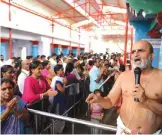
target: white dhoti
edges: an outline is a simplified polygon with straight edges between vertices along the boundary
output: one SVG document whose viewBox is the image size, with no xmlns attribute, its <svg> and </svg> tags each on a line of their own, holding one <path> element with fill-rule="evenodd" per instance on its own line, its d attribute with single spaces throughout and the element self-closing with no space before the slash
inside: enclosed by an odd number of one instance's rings
<svg viewBox="0 0 162 135">
<path fill-rule="evenodd" d="M 120 115 L 117 119 L 117 130 L 116 135 L 123 135 L 134 134 L 130 132 L 132 131 L 131 130 L 125 126 L 120 117 Z M 153 135 L 158 135 L 162 134 L 162 131 L 160 130 L 156 131 Z M 142 133 L 138 133 L 136 134 L 140 134 Z"/>
</svg>

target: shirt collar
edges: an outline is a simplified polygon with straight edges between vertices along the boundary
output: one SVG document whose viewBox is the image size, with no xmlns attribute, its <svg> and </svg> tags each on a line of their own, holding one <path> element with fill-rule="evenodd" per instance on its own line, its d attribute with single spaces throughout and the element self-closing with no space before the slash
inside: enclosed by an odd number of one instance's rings
<svg viewBox="0 0 162 135">
<path fill-rule="evenodd" d="M 27 75 L 29 75 L 29 71 L 28 71 L 24 69 L 23 69 L 20 71 Z"/>
<path fill-rule="evenodd" d="M 98 67 L 94 65 L 93 67 L 96 69 L 100 69 Z"/>
</svg>

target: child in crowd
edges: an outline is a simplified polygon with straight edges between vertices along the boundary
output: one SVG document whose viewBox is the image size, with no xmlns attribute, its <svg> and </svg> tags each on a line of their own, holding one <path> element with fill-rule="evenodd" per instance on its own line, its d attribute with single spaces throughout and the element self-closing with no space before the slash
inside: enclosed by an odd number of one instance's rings
<svg viewBox="0 0 162 135">
<path fill-rule="evenodd" d="M 91 113 L 91 121 L 94 123 L 101 123 L 102 120 L 104 115 L 103 114 L 103 108 L 96 103 L 92 103 L 90 107 Z M 91 134 L 101 134 L 102 133 L 100 129 L 96 128 L 91 128 Z M 97 88 L 94 92 L 95 95 L 99 97 L 102 96 L 102 91 L 98 89 Z"/>
<path fill-rule="evenodd" d="M 51 113 L 59 114 L 61 115 L 65 112 L 66 108 L 65 91 L 64 82 L 65 82 L 63 77 L 62 76 L 64 75 L 63 66 L 58 64 L 54 67 L 54 69 L 55 75 L 52 80 L 51 87 L 52 89 L 57 91 L 58 93 L 58 95 L 52 99 L 50 99 L 50 101 L 52 104 Z M 65 126 L 65 121 L 58 121 L 56 125 L 55 126 L 55 132 L 58 133 L 62 133 Z"/>
</svg>

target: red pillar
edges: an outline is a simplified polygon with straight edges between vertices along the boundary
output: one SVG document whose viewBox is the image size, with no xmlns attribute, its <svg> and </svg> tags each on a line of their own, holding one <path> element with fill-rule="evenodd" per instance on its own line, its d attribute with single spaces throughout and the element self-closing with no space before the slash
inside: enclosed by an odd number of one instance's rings
<svg viewBox="0 0 162 135">
<path fill-rule="evenodd" d="M 54 38 L 52 36 L 52 42 L 51 47 L 52 51 L 50 52 L 54 53 Z M 54 34 L 54 22 L 52 18 L 52 34 Z"/>
<path fill-rule="evenodd" d="M 126 7 L 127 5 L 127 9 L 126 20 L 125 33 L 125 41 L 124 54 L 124 64 L 126 67 L 127 59 L 127 47 L 128 33 L 128 15 L 129 5 L 127 3 Z"/>
<path fill-rule="evenodd" d="M 12 58 L 12 30 L 13 29 L 9 28 L 9 57 Z M 11 0 L 9 0 L 9 20 L 11 23 Z"/>
<path fill-rule="evenodd" d="M 131 62 L 131 58 L 132 54 L 131 55 L 133 44 L 133 36 L 134 38 L 133 31 L 133 27 L 131 27 L 131 41 L 130 54 L 130 62 Z M 132 65 L 130 65 L 130 70 L 132 67 Z M 130 63 L 130 64 L 131 64 L 131 63 Z"/>
</svg>

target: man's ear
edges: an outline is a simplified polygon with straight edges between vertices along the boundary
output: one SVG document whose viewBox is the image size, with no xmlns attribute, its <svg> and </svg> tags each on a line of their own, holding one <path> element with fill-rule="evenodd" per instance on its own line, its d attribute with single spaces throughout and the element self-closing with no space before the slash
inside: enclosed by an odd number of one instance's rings
<svg viewBox="0 0 162 135">
<path fill-rule="evenodd" d="M 153 52 L 151 55 L 151 60 L 153 60 L 155 56 L 155 54 Z"/>
<path fill-rule="evenodd" d="M 3 78 L 5 74 L 3 71 L 2 74 Z"/>
<path fill-rule="evenodd" d="M 31 74 L 32 74 L 34 69 L 31 69 Z"/>
</svg>

